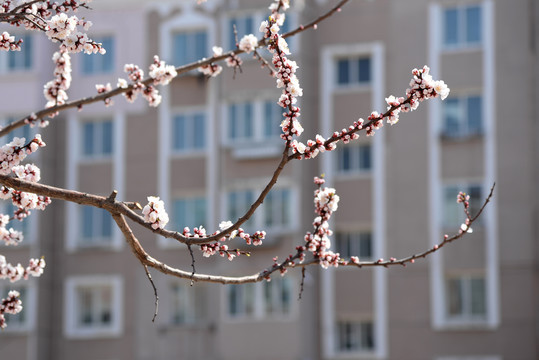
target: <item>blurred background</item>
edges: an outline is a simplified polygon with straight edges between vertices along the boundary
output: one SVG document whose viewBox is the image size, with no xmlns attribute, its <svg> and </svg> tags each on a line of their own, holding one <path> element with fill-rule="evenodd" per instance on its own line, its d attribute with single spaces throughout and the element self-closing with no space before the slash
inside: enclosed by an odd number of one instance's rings
<svg viewBox="0 0 539 360">
<path fill-rule="evenodd" d="M 248 231 L 267 230 L 267 240 L 251 257 L 196 259 L 197 272 L 235 276 L 253 274 L 272 265 L 274 256 L 284 259 L 313 227 L 313 176 L 324 173 L 328 185 L 336 188 L 342 199 L 333 220 L 333 250 L 346 258 L 355 254 L 363 260 L 406 256 L 426 250 L 457 232 L 465 217 L 455 198 L 460 190 L 470 195 L 473 214 L 496 182 L 495 196 L 471 234 L 426 259 L 409 266 L 389 269 L 307 268 L 302 299 L 298 300 L 302 271 L 290 270 L 285 278 L 275 274 L 271 282 L 234 286 L 191 282 L 152 272 L 160 298 L 158 318 L 153 324 L 154 294 L 141 265 L 131 252 L 108 214 L 98 209 L 55 201 L 47 210 L 16 225 L 25 231 L 25 241 L 16 248 L 2 247 L 1 252 L 13 263 L 44 255 L 48 265 L 42 278 L 15 283 L 0 282 L 1 295 L 14 288 L 22 293 L 24 312 L 8 319 L 8 327 L 0 335 L 0 358 L 106 360 L 135 359 L 266 359 L 521 360 L 538 358 L 538 256 L 537 239 L 538 119 L 534 105 L 539 102 L 537 45 L 539 8 L 534 0 L 355 0 L 345 5 L 342 11 L 288 41 L 304 93 L 300 101 L 303 142 L 319 133 L 325 137 L 375 110 L 385 112 L 387 95 L 404 96 L 413 69 L 428 64 L 435 79 L 443 79 L 452 90 L 445 102 L 435 99 L 422 104 L 416 112 L 401 115 L 399 123 L 324 155 L 289 165 L 260 209 L 244 227 Z M 221 220 L 236 220 L 257 197 L 279 161 L 283 142 L 279 139 L 282 111 L 276 103 L 281 93 L 268 73 L 252 56 L 242 55 L 241 73 L 225 67 L 220 77 L 208 79 L 195 70 L 159 89 L 164 98 L 159 108 L 150 108 L 142 98 L 131 104 L 118 96 L 110 108 L 101 103 L 59 114 L 46 129 L 19 128 L 12 136 L 31 136 L 39 130 L 48 146 L 28 159 L 42 167 L 42 183 L 103 195 L 119 190 L 118 199 L 146 204 L 146 196 L 157 195 L 164 199 L 171 221 L 166 229 L 176 230 L 203 225 L 212 233 Z M 180 65 L 211 56 L 213 44 L 226 50 L 235 49 L 234 24 L 239 37 L 253 32 L 259 38 L 258 25 L 270 14 L 267 0 L 217 0 L 198 6 L 195 1 L 97 0 L 77 15 L 93 22 L 89 35 L 107 49 L 106 55 L 73 55 L 73 83 L 68 93 L 71 100 L 96 94 L 95 85 L 125 79 L 124 64 L 134 63 L 146 70 L 156 53 L 168 63 Z M 8 31 L 25 39 L 21 52 L 0 52 L 1 122 L 8 123 L 44 108 L 43 84 L 52 79 L 54 45 L 44 35 L 15 28 Z M 135 234 L 152 257 L 190 272 L 191 261 L 187 248 L 134 227 Z M 283 32 L 304 25 L 336 4 L 333 0 L 292 1 Z M 250 250 L 239 241 L 231 246 Z"/>
</svg>

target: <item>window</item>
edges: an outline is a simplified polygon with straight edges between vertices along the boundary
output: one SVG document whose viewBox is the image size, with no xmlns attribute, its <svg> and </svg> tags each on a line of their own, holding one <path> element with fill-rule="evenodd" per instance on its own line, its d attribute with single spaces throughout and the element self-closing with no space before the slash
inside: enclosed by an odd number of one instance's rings
<svg viewBox="0 0 539 360">
<path fill-rule="evenodd" d="M 112 245 L 113 235 L 113 221 L 111 215 L 105 210 L 91 206 L 80 206 L 81 224 L 80 223 L 81 237 L 78 245 L 81 247 L 106 246 Z"/>
<path fill-rule="evenodd" d="M 342 174 L 347 173 L 358 173 L 370 171 L 372 166 L 371 153 L 371 145 L 345 145 L 343 146 L 337 147 L 337 172 Z"/>
<path fill-rule="evenodd" d="M 23 40 L 20 51 L 7 51 L 7 71 L 11 72 L 14 71 L 26 71 L 31 69 L 33 65 L 34 48 L 33 45 L 34 40 L 32 34 L 26 34 L 22 35 L 15 35 L 15 37 Z"/>
<path fill-rule="evenodd" d="M 238 16 L 230 18 L 228 22 L 228 49 L 232 50 L 236 48 L 236 38 L 234 32 L 234 25 L 236 28 L 238 41 L 240 41 L 243 36 L 246 35 L 255 33 L 254 28 L 255 18 L 251 15 L 245 15 L 243 16 Z"/>
<path fill-rule="evenodd" d="M 178 114 L 173 119 L 173 127 L 172 138 L 173 149 L 178 152 L 186 152 L 200 150 L 204 149 L 205 145 L 206 130 L 206 117 L 204 112 L 195 112 L 188 114 Z"/>
<path fill-rule="evenodd" d="M 250 284 L 236 285 L 231 285 L 227 287 L 228 291 L 228 314 L 232 317 L 248 317 L 253 316 L 254 312 L 255 298 L 255 288 L 256 284 Z"/>
<path fill-rule="evenodd" d="M 26 331 L 30 330 L 33 316 L 35 309 L 35 303 L 31 297 L 34 295 L 32 286 L 27 282 L 20 281 L 22 282 L 15 284 L 8 284 L 8 283 L 0 285 L 0 299 L 7 298 L 9 291 L 13 290 L 18 291 L 20 295 L 19 297 L 22 302 L 23 308 L 18 314 L 12 314 L 4 313 L 7 325 L 6 330 L 12 332 Z"/>
<path fill-rule="evenodd" d="M 198 285 L 194 286 L 190 286 L 185 284 L 176 283 L 171 286 L 172 297 L 171 308 L 171 322 L 176 325 L 191 324 L 195 324 L 201 320 L 206 312 L 205 305 L 205 297 L 203 291 L 204 288 Z"/>
<path fill-rule="evenodd" d="M 471 6 L 453 7 L 447 8 L 443 10 L 443 43 L 446 48 L 468 47 L 478 45 L 482 42 L 482 8 L 478 5 L 469 5 Z"/>
<path fill-rule="evenodd" d="M 236 143 L 274 141 L 279 142 L 281 131 L 280 125 L 283 119 L 283 109 L 273 100 L 262 100 L 239 102 L 232 103 L 228 105 L 228 140 L 232 143 Z"/>
<path fill-rule="evenodd" d="M 178 198 L 173 201 L 173 218 L 172 216 L 174 227 L 181 232 L 185 227 L 189 227 L 192 231 L 193 228 L 201 226 L 206 227 L 206 197 L 192 197 L 190 198 Z"/>
<path fill-rule="evenodd" d="M 85 75 L 106 74 L 114 72 L 115 62 L 115 57 L 114 38 L 111 36 L 107 36 L 95 37 L 94 35 L 93 40 L 98 43 L 101 43 L 106 52 L 105 54 L 82 54 L 82 73 Z"/>
<path fill-rule="evenodd" d="M 448 185 L 444 186 L 443 203 L 444 208 L 443 211 L 443 221 L 442 225 L 445 227 L 459 227 L 465 220 L 465 216 L 462 203 L 457 203 L 457 196 L 460 191 L 464 192 L 470 196 L 470 204 L 469 211 L 472 216 L 475 216 L 479 210 L 482 203 L 482 189 L 480 185 L 472 184 L 462 184 L 460 185 Z"/>
<path fill-rule="evenodd" d="M 372 351 L 374 348 L 373 323 L 371 322 L 338 321 L 337 324 L 337 329 L 336 333 L 337 339 L 336 344 L 338 352 L 349 352 Z"/>
<path fill-rule="evenodd" d="M 482 96 L 468 96 L 466 97 L 462 97 L 446 99 L 443 105 L 443 118 L 442 135 L 449 138 L 463 138 L 482 134 L 483 130 L 482 107 Z"/>
<path fill-rule="evenodd" d="M 105 120 L 103 121 L 88 121 L 82 122 L 82 154 L 84 157 L 91 158 L 106 157 L 112 155 L 113 149 L 113 124 L 112 120 Z"/>
<path fill-rule="evenodd" d="M 122 327 L 122 315 L 121 311 L 122 299 L 122 282 L 120 276 L 85 276 L 69 278 L 66 283 L 66 304 L 65 329 L 66 336 L 71 337 L 106 337 L 116 335 L 120 335 Z"/>
<path fill-rule="evenodd" d="M 276 277 L 268 282 L 251 284 L 233 285 L 227 287 L 228 309 L 229 316 L 233 318 L 253 318 L 264 319 L 270 316 L 276 317 L 289 315 L 292 310 L 292 285 L 290 277 Z"/>
<path fill-rule="evenodd" d="M 199 31 L 184 32 L 180 32 L 173 34 L 172 43 L 173 41 L 172 63 L 177 66 L 188 64 L 199 60 L 204 57 L 207 57 L 208 51 L 208 45 L 207 32 L 204 30 L 197 30 Z"/>
<path fill-rule="evenodd" d="M 268 282 L 267 281 L 262 283 L 264 294 L 265 315 L 285 315 L 289 314 L 291 310 L 292 292 L 290 279 L 287 277 L 283 278 L 275 278 Z"/>
<path fill-rule="evenodd" d="M 275 232 L 284 231 L 293 227 L 295 223 L 295 217 L 292 211 L 292 205 L 294 202 L 294 195 L 293 190 L 285 188 L 274 188 L 269 193 L 261 206 L 242 227 L 245 231 L 250 232 L 263 229 L 267 231 L 270 229 Z M 242 190 L 238 191 L 232 191 L 227 194 L 227 218 L 234 222 L 239 218 L 243 216 L 256 199 L 256 195 L 255 190 Z"/>
<path fill-rule="evenodd" d="M 291 218 L 291 194 L 289 189 L 273 189 L 268 194 L 263 204 L 264 212 L 264 227 L 270 228 L 273 227 L 286 227 L 290 226 Z"/>
<path fill-rule="evenodd" d="M 446 309 L 448 320 L 463 321 L 481 321 L 486 320 L 486 293 L 485 280 L 483 276 L 464 275 L 457 277 L 449 277 L 446 281 L 447 300 Z"/>
<path fill-rule="evenodd" d="M 342 258 L 348 259 L 352 256 L 358 256 L 362 260 L 367 260 L 372 258 L 372 232 L 336 232 L 336 252 L 339 253 Z"/>
<path fill-rule="evenodd" d="M 228 135 L 231 140 L 247 140 L 253 138 L 254 134 L 254 129 L 253 131 L 254 123 L 253 104 L 249 102 L 242 103 L 238 103 L 229 105 L 228 110 L 229 118 L 229 122 Z"/>
<path fill-rule="evenodd" d="M 371 80 L 371 61 L 370 57 L 354 57 L 350 58 L 336 59 L 336 77 L 338 86 L 363 85 L 368 85 Z"/>
</svg>

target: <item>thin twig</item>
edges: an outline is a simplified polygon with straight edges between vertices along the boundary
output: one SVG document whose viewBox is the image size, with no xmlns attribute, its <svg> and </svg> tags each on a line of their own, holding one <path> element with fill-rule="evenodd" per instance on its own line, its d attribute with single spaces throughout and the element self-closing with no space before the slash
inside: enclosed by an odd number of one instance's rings
<svg viewBox="0 0 539 360">
<path fill-rule="evenodd" d="M 152 320 L 152 322 L 155 322 L 156 317 L 158 313 L 158 309 L 159 299 L 156 287 L 154 283 L 151 275 L 146 265 L 143 265 L 144 268 L 148 279 L 153 287 L 155 299 L 155 309 L 154 314 Z"/>
</svg>

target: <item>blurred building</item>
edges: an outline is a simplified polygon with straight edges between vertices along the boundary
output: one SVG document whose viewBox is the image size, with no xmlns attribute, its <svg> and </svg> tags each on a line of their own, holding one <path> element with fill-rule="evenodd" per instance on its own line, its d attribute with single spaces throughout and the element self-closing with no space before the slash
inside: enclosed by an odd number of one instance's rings
<svg viewBox="0 0 539 360">
<path fill-rule="evenodd" d="M 447 100 L 423 103 L 417 112 L 402 115 L 400 123 L 351 144 L 312 160 L 291 162 L 264 203 L 244 228 L 268 231 L 268 238 L 254 256 L 235 259 L 195 257 L 197 273 L 249 275 L 271 266 L 273 256 L 286 257 L 312 228 L 314 176 L 324 172 L 329 185 L 335 187 L 342 198 L 333 221 L 333 247 L 344 257 L 359 255 L 361 259 L 399 258 L 423 251 L 459 229 L 464 217 L 455 200 L 460 189 L 472 197 L 472 211 L 476 211 L 496 181 L 495 195 L 473 233 L 426 259 L 404 268 L 307 270 L 302 298 L 298 300 L 302 272 L 291 270 L 284 279 L 274 275 L 272 282 L 235 286 L 187 282 L 152 271 L 159 294 L 159 314 L 153 324 L 154 294 L 143 270 L 106 212 L 56 201 L 45 213 L 33 215 L 24 225 L 27 239 L 17 248 L 1 248 L 10 262 L 23 262 L 30 256 L 45 255 L 48 265 L 42 278 L 14 284 L 0 282 L 0 290 L 21 289 L 25 308 L 0 335 L 0 358 L 64 360 L 251 359 L 525 360 L 538 358 L 538 306 L 537 191 L 539 130 L 534 105 L 539 102 L 537 46 L 539 9 L 534 1 L 356 0 L 346 5 L 341 12 L 289 41 L 304 93 L 301 102 L 304 139 L 329 134 L 386 107 L 384 98 L 389 95 L 403 96 L 414 68 L 428 64 L 434 77 L 445 80 L 452 90 Z M 241 73 L 226 68 L 218 78 L 207 79 L 194 70 L 161 89 L 163 103 L 151 109 L 143 99 L 130 104 L 119 96 L 109 108 L 100 103 L 59 115 L 43 133 L 47 145 L 35 159 L 42 167 L 43 183 L 104 195 L 117 188 L 119 200 L 146 202 L 146 196 L 157 195 L 165 200 L 171 220 L 169 230 L 202 225 L 213 232 L 221 220 L 236 219 L 258 195 L 279 161 L 283 146 L 279 138 L 281 111 L 276 102 L 281 92 L 260 62 L 244 55 Z M 106 56 L 73 55 L 73 84 L 69 92 L 70 100 L 95 94 L 95 84 L 115 83 L 128 62 L 147 68 L 155 53 L 176 66 L 210 56 L 213 44 L 227 49 L 235 47 L 233 24 L 239 36 L 258 32 L 259 23 L 268 15 L 268 1 L 220 0 L 197 6 L 195 0 L 93 2 L 94 11 L 83 14 L 94 23 L 90 36 L 106 46 Z M 23 52 L 0 54 L 1 120 L 17 119 L 43 107 L 42 85 L 52 78 L 53 45 L 39 33 L 25 34 Z M 192 267 L 187 249 L 134 226 L 135 234 L 152 257 L 187 271 Z M 334 5 L 335 1 L 293 1 L 284 30 L 303 25 Z"/>
</svg>

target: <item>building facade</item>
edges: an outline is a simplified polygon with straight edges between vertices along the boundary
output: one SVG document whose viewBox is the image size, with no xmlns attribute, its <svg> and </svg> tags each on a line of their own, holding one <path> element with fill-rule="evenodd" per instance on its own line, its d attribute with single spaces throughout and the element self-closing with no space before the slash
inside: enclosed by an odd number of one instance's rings
<svg viewBox="0 0 539 360">
<path fill-rule="evenodd" d="M 342 199 L 332 221 L 334 250 L 344 257 L 358 255 L 362 260 L 407 256 L 441 243 L 444 234 L 457 232 L 464 218 L 455 198 L 459 190 L 469 193 L 475 212 L 496 181 L 495 195 L 473 233 L 425 259 L 401 269 L 307 268 L 302 297 L 298 300 L 302 271 L 289 271 L 286 277 L 274 276 L 271 282 L 233 286 L 189 282 L 152 272 L 160 299 L 158 316 L 153 323 L 154 294 L 144 272 L 106 212 L 56 200 L 44 213 L 34 215 L 24 223 L 25 241 L 17 248 L 2 247 L 1 251 L 12 263 L 44 255 L 48 265 L 42 278 L 14 284 L 0 283 L 1 290 L 20 288 L 25 305 L 23 313 L 8 319 L 8 328 L 0 334 L 0 357 L 24 359 L 264 359 L 525 360 L 539 357 L 538 320 L 537 229 L 538 125 L 533 105 L 539 101 L 539 63 L 537 59 L 539 7 L 531 0 L 375 0 L 349 2 L 338 14 L 288 41 L 304 92 L 300 102 L 305 139 L 320 133 L 325 137 L 375 110 L 385 110 L 385 96 L 403 96 L 414 68 L 428 64 L 434 77 L 445 80 L 452 92 L 444 102 L 434 100 L 421 104 L 417 112 L 403 114 L 399 123 L 312 160 L 298 161 L 287 167 L 263 205 L 243 228 L 268 231 L 267 241 L 251 256 L 234 259 L 195 257 L 199 273 L 238 275 L 253 274 L 273 264 L 273 257 L 285 258 L 313 227 L 313 176 L 324 173 L 328 185 L 336 188 Z M 139 98 L 133 105 L 118 97 L 111 108 L 101 103 L 60 114 L 42 134 L 47 145 L 34 160 L 41 165 L 44 183 L 106 196 L 117 188 L 119 200 L 145 202 L 147 196 L 158 195 L 164 200 L 171 219 L 167 230 L 202 225 L 213 232 L 220 221 L 238 218 L 256 198 L 273 173 L 281 157 L 279 90 L 258 61 L 244 54 L 241 73 L 225 68 L 220 77 L 208 79 L 193 70 L 161 88 L 162 104 L 155 109 Z M 70 100 L 95 94 L 95 84 L 115 83 L 128 62 L 147 68 L 156 53 L 169 64 L 180 65 L 211 56 L 211 46 L 220 45 L 227 51 L 235 46 L 234 26 L 238 36 L 258 32 L 259 23 L 269 14 L 267 1 L 221 0 L 198 6 L 195 0 L 149 2 L 125 1 L 93 2 L 91 37 L 106 46 L 107 55 L 73 55 L 73 84 L 69 92 Z M 9 122 L 43 107 L 42 87 L 52 76 L 53 45 L 38 33 L 29 34 L 20 53 L 0 53 L 1 121 Z M 189 252 L 183 247 L 135 227 L 135 234 L 152 257 L 185 270 L 192 268 Z M 334 0 L 293 1 L 284 29 L 294 29 L 334 6 Z M 26 137 L 36 130 L 23 128 Z"/>
</svg>

